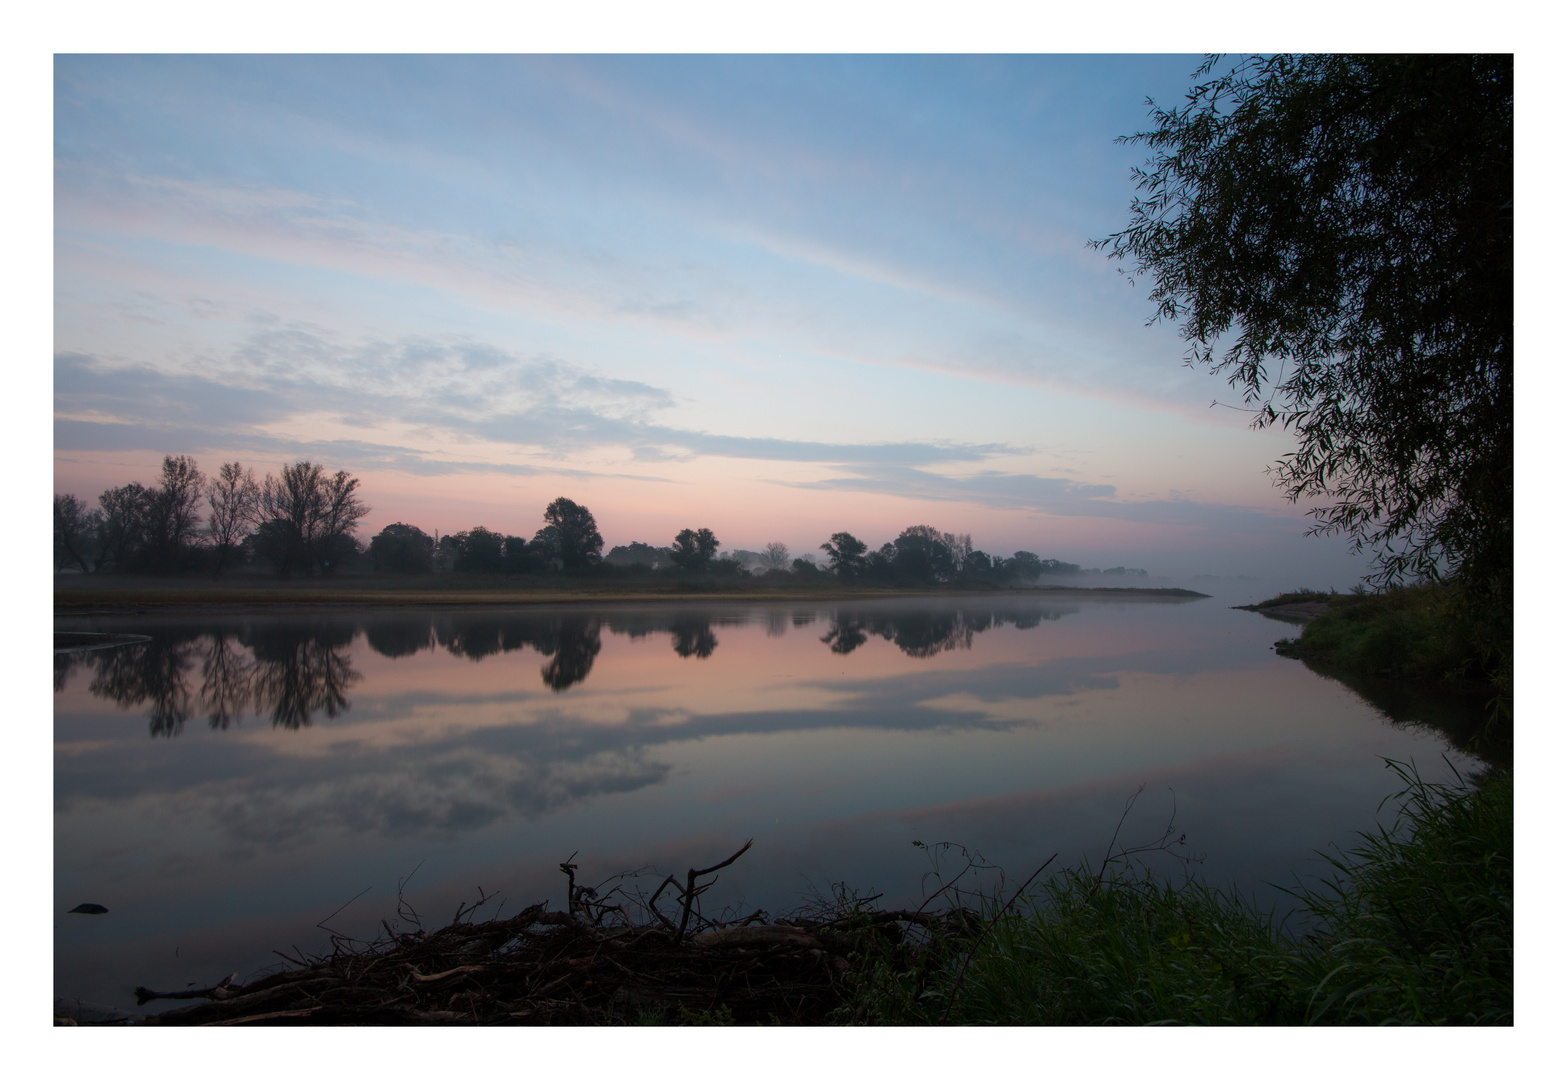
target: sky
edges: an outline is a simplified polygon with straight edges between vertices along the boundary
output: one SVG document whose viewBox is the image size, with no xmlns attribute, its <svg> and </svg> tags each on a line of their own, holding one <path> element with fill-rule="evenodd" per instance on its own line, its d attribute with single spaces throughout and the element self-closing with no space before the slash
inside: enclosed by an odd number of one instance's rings
<svg viewBox="0 0 1567 1080">
<path fill-rule="evenodd" d="M 1285 501 L 1266 469 L 1294 445 L 1286 432 L 1257 429 L 1224 378 L 1183 365 L 1187 347 L 1171 324 L 1149 325 L 1148 289 L 1086 243 L 1125 227 L 1142 148 L 1115 141 L 1147 126 L 1148 101 L 1178 102 L 1200 55 L 854 56 L 57 56 L 54 61 L 54 486 L 89 500 L 108 486 L 154 477 L 163 454 L 192 454 L 208 473 L 235 459 L 263 474 L 302 458 L 353 473 L 370 508 L 363 537 L 396 520 L 445 533 L 478 525 L 531 537 L 549 500 L 564 494 L 592 509 L 608 544 L 667 543 L 680 528 L 712 527 L 726 550 L 782 541 L 799 555 L 844 529 L 877 547 L 914 523 L 965 534 L 993 555 L 1023 550 L 1092 567 L 1135 566 L 1163 576 L 1258 575 L 1346 589 L 1366 570 L 1341 538 L 1306 537 L 1306 508 Z"/>
</svg>

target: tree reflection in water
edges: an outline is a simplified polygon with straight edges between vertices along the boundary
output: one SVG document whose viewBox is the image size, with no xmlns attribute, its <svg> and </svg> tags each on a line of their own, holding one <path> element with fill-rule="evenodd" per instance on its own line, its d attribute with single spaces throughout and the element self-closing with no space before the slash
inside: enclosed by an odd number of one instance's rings
<svg viewBox="0 0 1567 1080">
<path fill-rule="evenodd" d="M 325 625 L 304 630 L 274 624 L 252 633 L 249 642 L 254 659 L 253 694 L 258 712 L 270 707 L 272 724 L 293 730 L 310 725 L 316 712 L 333 719 L 351 706 L 345 691 L 362 677 L 353 668 L 348 651 L 355 635 L 353 626 Z"/>
<path fill-rule="evenodd" d="M 682 658 L 695 657 L 701 659 L 711 656 L 718 644 L 717 638 L 711 627 L 711 622 L 708 618 L 687 616 L 674 621 L 670 628 L 674 652 Z"/>
<path fill-rule="evenodd" d="M 681 658 L 708 659 L 719 645 L 714 626 L 741 625 L 760 617 L 769 639 L 817 621 L 818 611 L 773 609 L 758 613 L 682 609 L 374 616 L 358 619 L 327 617 L 308 622 L 262 619 L 210 632 L 163 628 L 148 641 L 99 652 L 56 654 L 55 688 L 61 691 L 74 669 L 92 670 L 89 691 L 127 708 L 149 707 L 149 727 L 153 736 L 176 736 L 191 717 L 203 714 L 213 729 L 223 730 L 240 723 L 247 711 L 269 715 L 274 726 L 293 730 L 309 726 L 317 717 L 334 718 L 350 708 L 349 689 L 362 678 L 352 664 L 351 645 L 360 632 L 373 652 L 394 660 L 438 647 L 475 661 L 529 647 L 549 661 L 539 670 L 544 685 L 557 694 L 583 682 L 591 672 L 606 630 L 634 639 L 669 633 L 674 652 Z M 971 648 L 974 634 L 1002 624 L 1026 629 L 1076 611 L 1073 607 L 957 604 L 949 607 L 875 606 L 840 608 L 831 613 L 828 632 L 820 639 L 834 654 L 847 655 L 878 635 L 914 658 L 929 658 L 949 650 Z"/>
<path fill-rule="evenodd" d="M 185 676 L 192 666 L 193 635 L 174 637 L 155 637 L 151 640 L 88 654 L 95 674 L 88 688 L 96 696 L 107 698 L 127 709 L 150 704 L 149 727 L 151 736 L 171 737 L 179 733 L 194 711 L 192 695 Z"/>
<path fill-rule="evenodd" d="M 834 612 L 829 630 L 820 640 L 836 654 L 847 655 L 866 643 L 872 634 L 890 641 L 908 656 L 925 660 L 948 650 L 972 648 L 973 634 L 1004 625 L 1013 625 L 1020 629 L 1031 629 L 1045 619 L 1055 620 L 1078 610 L 1074 607 L 993 611 L 964 607 L 944 610 L 918 609 L 905 611 L 841 610 Z"/>
<path fill-rule="evenodd" d="M 355 633 L 352 626 L 270 624 L 260 630 L 241 632 L 156 632 L 150 641 L 84 654 L 63 654 L 56 657 L 56 686 L 61 689 L 72 672 L 81 668 L 93 672 L 88 691 L 128 709 L 149 706 L 149 731 L 153 737 L 177 736 L 191 717 L 203 713 L 212 728 L 222 730 L 238 724 L 245 712 L 270 713 L 273 725 L 295 730 L 310 725 L 317 714 L 332 718 L 351 707 L 346 690 L 361 678 L 352 666 L 349 649 Z"/>
<path fill-rule="evenodd" d="M 568 614 L 540 617 L 479 616 L 475 617 L 449 616 L 435 621 L 434 636 L 437 642 L 453 654 L 477 661 L 489 656 L 530 647 L 550 660 L 541 670 L 542 682 L 553 691 L 560 692 L 586 679 L 601 648 L 601 620 L 596 616 Z"/>
<path fill-rule="evenodd" d="M 543 681 L 552 691 L 561 692 L 573 685 L 585 680 L 601 647 L 600 626 L 596 619 L 567 616 L 552 624 L 552 637 L 538 648 L 543 654 L 552 658 L 542 670 Z"/>
<path fill-rule="evenodd" d="M 201 662 L 202 682 L 200 696 L 210 727 L 224 731 L 232 724 L 237 724 L 255 692 L 255 661 L 229 633 L 220 632 L 210 636 L 202 652 Z"/>
<path fill-rule="evenodd" d="M 380 655 L 395 659 L 413 655 L 420 651 L 435 648 L 432 619 L 426 616 L 415 618 L 377 618 L 369 621 L 365 627 L 366 643 Z"/>
</svg>

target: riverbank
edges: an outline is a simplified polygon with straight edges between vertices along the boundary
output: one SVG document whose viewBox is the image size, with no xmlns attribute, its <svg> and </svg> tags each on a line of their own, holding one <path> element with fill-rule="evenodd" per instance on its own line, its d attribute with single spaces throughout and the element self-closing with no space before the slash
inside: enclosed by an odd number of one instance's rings
<svg viewBox="0 0 1567 1080">
<path fill-rule="evenodd" d="M 749 849 L 749 843 L 724 863 L 671 877 L 650 897 L 617 889 L 603 895 L 577 887 L 573 864 L 564 864 L 567 911 L 536 904 L 510 919 L 473 922 L 470 908 L 436 931 L 386 929 L 376 942 L 335 941 L 332 956 L 296 959 L 244 985 L 232 979 L 199 990 L 137 990 L 141 1002 L 174 998 L 199 1002 L 134 1022 L 154 1026 L 186 1025 L 849 1024 L 1439 1024 L 1512 1024 L 1512 778 L 1495 770 L 1471 783 L 1435 784 L 1408 773 L 1397 824 L 1330 858 L 1333 880 L 1291 895 L 1301 908 L 1302 929 L 1286 931 L 1282 919 L 1235 893 L 1192 882 L 1165 885 L 1144 874 L 1130 855 L 1033 879 L 1017 892 L 975 901 L 949 884 L 915 911 L 880 911 L 840 891 L 831 905 L 769 922 L 764 912 L 722 923 L 707 921 L 688 901 Z M 94 1024 L 83 1015 L 56 1022 Z"/>
<path fill-rule="evenodd" d="M 1432 584 L 1391 589 L 1380 593 L 1344 594 L 1299 591 L 1240 609 L 1304 624 L 1299 637 L 1276 642 L 1278 654 L 1347 672 L 1442 685 L 1461 691 L 1490 690 L 1505 694 L 1510 691 L 1511 612 L 1477 612 L 1465 606 L 1459 593 L 1447 586 Z"/>
<path fill-rule="evenodd" d="M 1027 908 L 992 903 L 966 939 L 937 939 L 911 964 L 890 956 L 872 963 L 862 976 L 848 1014 L 853 1021 L 901 1024 L 1029 1024 L 1510 1025 L 1513 1021 L 1513 856 L 1511 772 L 1492 772 L 1473 783 L 1434 784 L 1410 774 L 1395 827 L 1367 835 L 1349 852 L 1326 853 L 1334 876 L 1317 887 L 1288 894 L 1300 904 L 1303 928 L 1288 931 L 1280 917 L 1237 893 L 1196 883 L 1164 884 L 1140 874 L 1135 866 L 1071 870 L 1048 880 Z"/>
<path fill-rule="evenodd" d="M 1301 661 L 1317 674 L 1340 681 L 1388 715 L 1409 717 L 1441 731 L 1456 745 L 1498 767 L 1510 768 L 1512 759 L 1511 684 L 1511 612 L 1477 611 L 1448 586 L 1429 584 L 1374 593 L 1342 594 L 1302 590 L 1238 608 L 1301 627 L 1299 636 L 1274 642 L 1276 654 Z"/>
<path fill-rule="evenodd" d="M 55 579 L 54 608 L 56 615 L 278 612 L 330 609 L 404 607 L 410 608 L 507 607 L 617 603 L 657 603 L 714 600 L 747 602 L 868 600 L 913 597 L 1013 597 L 1088 598 L 1133 601 L 1174 601 L 1204 599 L 1208 595 L 1190 590 L 1051 586 L 1035 588 L 958 588 L 947 586 L 905 589 L 879 588 L 837 584 L 762 586 L 732 581 L 658 581 L 615 579 L 575 579 L 564 585 L 557 577 L 519 583 L 518 576 L 452 575 L 429 578 L 352 578 L 300 581 L 269 579 L 223 582 L 207 580 L 74 577 Z"/>
</svg>

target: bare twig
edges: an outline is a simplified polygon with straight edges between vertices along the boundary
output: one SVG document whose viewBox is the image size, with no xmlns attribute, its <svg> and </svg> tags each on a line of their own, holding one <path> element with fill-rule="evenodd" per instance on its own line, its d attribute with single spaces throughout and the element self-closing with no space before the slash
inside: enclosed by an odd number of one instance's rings
<svg viewBox="0 0 1567 1080">
<path fill-rule="evenodd" d="M 575 858 L 578 852 L 574 851 L 573 854 L 559 864 L 560 871 L 568 877 L 567 914 L 575 914 L 576 896 L 575 873 L 578 866 L 570 860 Z"/>
<path fill-rule="evenodd" d="M 1049 857 L 1018 889 L 1011 898 L 989 921 L 976 938 L 966 954 L 949 996 L 941 1020 L 942 1024 L 946 1022 L 954 1004 L 956 996 L 975 953 L 993 928 L 1029 886 L 1057 857 L 1058 852 Z"/>
<path fill-rule="evenodd" d="M 317 927 L 328 932 L 335 935 L 336 932 L 325 924 L 347 907 L 370 890 L 371 886 L 367 887 L 318 923 Z"/>
<path fill-rule="evenodd" d="M 683 901 L 682 917 L 675 936 L 677 942 L 683 939 L 689 920 L 693 902 L 698 892 L 695 884 L 698 877 L 714 873 L 732 864 L 747 851 L 751 848 L 755 838 L 747 840 L 743 846 L 727 859 L 711 867 L 699 870 L 694 868 L 688 871 L 687 883 Z"/>
</svg>

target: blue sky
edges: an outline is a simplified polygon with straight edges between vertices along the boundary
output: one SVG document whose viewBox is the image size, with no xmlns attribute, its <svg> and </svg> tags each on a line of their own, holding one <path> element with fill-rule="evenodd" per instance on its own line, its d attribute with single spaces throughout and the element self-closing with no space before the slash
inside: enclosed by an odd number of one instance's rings
<svg viewBox="0 0 1567 1080">
<path fill-rule="evenodd" d="M 1304 510 L 1282 500 L 1264 470 L 1292 445 L 1284 433 L 1253 431 L 1223 380 L 1183 367 L 1184 345 L 1171 326 L 1147 326 L 1147 295 L 1085 244 L 1124 225 L 1140 150 L 1114 140 L 1145 125 L 1148 97 L 1167 105 L 1180 97 L 1200 56 L 60 57 L 54 62 L 55 488 L 92 498 L 107 485 L 149 477 L 163 453 L 191 453 L 208 469 L 238 459 L 264 473 L 303 456 L 362 476 L 372 530 L 397 519 L 445 532 L 480 524 L 530 536 L 547 501 L 563 493 L 592 507 L 609 542 L 666 542 L 680 527 L 712 526 L 727 548 L 781 540 L 803 553 L 842 528 L 878 545 L 912 523 L 973 534 L 976 547 L 1169 573 L 1277 574 L 1345 588 L 1363 569 L 1339 539 L 1305 538 Z"/>
</svg>

